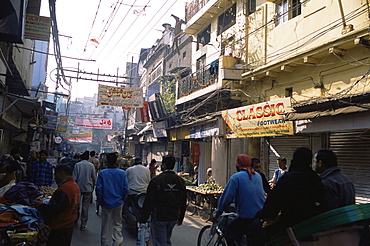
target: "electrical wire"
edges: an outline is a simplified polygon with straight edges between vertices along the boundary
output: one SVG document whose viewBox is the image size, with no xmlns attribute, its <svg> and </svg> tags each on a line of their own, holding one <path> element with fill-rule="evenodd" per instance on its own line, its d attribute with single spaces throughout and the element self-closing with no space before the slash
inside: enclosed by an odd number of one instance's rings
<svg viewBox="0 0 370 246">
<path fill-rule="evenodd" d="M 85 52 L 87 47 L 87 45 L 90 40 L 91 33 L 94 27 L 95 22 L 98 14 L 101 2 L 101 0 L 99 0 L 99 1 L 95 15 L 90 29 L 87 40 L 86 39 L 86 43 L 83 51 Z"/>
<path fill-rule="evenodd" d="M 117 27 L 110 37 L 109 40 L 111 40 L 113 36 L 117 33 L 118 28 L 122 26 L 121 25 L 128 15 L 132 7 L 130 7 L 130 8 L 127 12 L 123 18 L 117 26 Z M 109 43 L 108 41 L 100 50 L 100 51 L 97 56 L 98 57 L 99 57 L 101 53 L 102 53 Z M 105 34 L 110 26 L 112 24 L 113 20 L 113 18 L 109 25 L 105 31 L 106 32 L 104 32 L 105 26 L 104 29 L 103 27 L 102 34 L 103 32 L 105 33 L 104 34 L 101 38 L 101 41 L 105 36 Z M 94 50 L 90 56 L 90 60 L 92 56 L 95 50 Z M 135 0 L 134 4 L 135 4 L 137 0 Z M 117 11 L 115 14 L 118 12 L 118 8 Z M 108 56 L 110 53 L 109 51 Z"/>
<path fill-rule="evenodd" d="M 111 53 L 116 47 L 122 39 L 133 26 L 134 24 L 140 16 L 142 14 L 140 13 L 131 24 L 124 34 L 122 35 L 116 43 L 110 50 L 106 55 L 100 62 L 102 62 L 107 58 L 108 58 Z M 151 1 L 152 0 L 149 0 L 146 5 L 147 6 Z"/>
<path fill-rule="evenodd" d="M 159 23 L 160 19 L 164 17 L 164 15 L 168 13 L 169 11 L 178 0 L 175 0 L 174 2 L 167 10 L 159 19 L 148 31 L 143 37 L 140 41 L 137 41 L 137 40 L 141 34 L 137 35 L 133 40 L 122 53 L 123 54 L 114 61 L 117 62 L 125 53 L 129 49 L 132 44 L 137 43 L 135 44 L 137 45 L 130 49 L 132 50 L 138 46 L 149 33 L 150 32 L 151 32 L 154 27 Z M 156 16 L 157 15 L 153 15 L 153 16 L 144 27 L 143 29 L 144 31 L 149 24 Z M 166 0 L 160 8 L 158 12 L 161 10 L 168 1 L 169 0 Z"/>
</svg>

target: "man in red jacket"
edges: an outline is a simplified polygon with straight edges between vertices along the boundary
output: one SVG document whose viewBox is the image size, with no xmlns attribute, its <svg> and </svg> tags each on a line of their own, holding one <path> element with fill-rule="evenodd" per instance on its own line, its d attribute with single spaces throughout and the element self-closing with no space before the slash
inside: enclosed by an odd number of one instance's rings
<svg viewBox="0 0 370 246">
<path fill-rule="evenodd" d="M 58 185 L 57 189 L 54 193 L 49 203 L 46 204 L 42 203 L 35 206 L 44 214 L 45 222 L 51 229 L 46 245 L 49 246 L 70 246 L 73 232 L 74 222 L 77 220 L 79 204 L 80 204 L 80 190 L 77 184 L 72 177 L 72 172 L 69 166 L 65 165 L 60 165 L 55 168 L 55 180 Z"/>
</svg>

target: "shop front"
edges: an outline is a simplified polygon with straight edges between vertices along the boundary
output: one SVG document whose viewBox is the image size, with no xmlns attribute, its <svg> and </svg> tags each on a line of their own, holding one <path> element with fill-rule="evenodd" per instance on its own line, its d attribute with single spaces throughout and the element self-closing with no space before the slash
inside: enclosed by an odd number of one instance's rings
<svg viewBox="0 0 370 246">
<path fill-rule="evenodd" d="M 355 107 L 351 106 L 351 108 L 346 107 L 331 111 L 331 115 L 322 112 L 321 117 L 309 118 L 310 113 L 292 114 L 286 117 L 296 120 L 296 129 L 298 134 L 309 135 L 310 142 L 310 146 L 314 153 L 321 148 L 328 148 L 332 150 L 336 153 L 338 160 L 338 165 L 342 172 L 348 176 L 354 184 L 356 192 L 356 202 L 370 202 L 370 192 L 368 188 L 370 184 L 370 133 L 369 129 L 370 115 L 370 110 L 363 107 Z"/>
</svg>

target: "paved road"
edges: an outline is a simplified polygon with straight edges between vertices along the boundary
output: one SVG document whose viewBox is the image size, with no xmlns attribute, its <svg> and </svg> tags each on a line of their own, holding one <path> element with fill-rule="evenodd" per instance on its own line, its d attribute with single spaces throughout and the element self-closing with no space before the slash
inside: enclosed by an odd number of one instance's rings
<svg viewBox="0 0 370 246">
<path fill-rule="evenodd" d="M 100 234 L 101 220 L 100 216 L 95 214 L 95 202 L 90 205 L 89 214 L 89 218 L 86 231 L 80 231 L 79 228 L 80 222 L 76 225 L 74 230 L 72 242 L 72 246 L 100 246 Z M 172 240 L 172 246 L 195 246 L 198 234 L 200 230 L 204 225 L 208 224 L 201 221 L 197 215 L 192 216 L 186 216 L 183 225 L 179 226 L 175 226 L 173 233 Z M 124 246 L 132 246 L 136 245 L 136 229 L 128 226 L 124 226 L 123 231 L 124 240 L 123 243 Z"/>
</svg>

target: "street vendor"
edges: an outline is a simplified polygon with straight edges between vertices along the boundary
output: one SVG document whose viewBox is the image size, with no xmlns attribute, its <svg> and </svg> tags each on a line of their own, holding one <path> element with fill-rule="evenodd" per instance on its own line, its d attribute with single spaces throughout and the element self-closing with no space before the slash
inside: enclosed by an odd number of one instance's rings
<svg viewBox="0 0 370 246">
<path fill-rule="evenodd" d="M 55 180 L 58 185 L 57 189 L 54 193 L 49 203 L 36 203 L 35 207 L 39 209 L 44 215 L 45 221 L 51 230 L 46 245 L 49 246 L 69 246 L 71 243 L 74 224 L 78 217 L 78 210 L 80 202 L 80 190 L 77 184 L 72 177 L 72 171 L 68 165 L 58 165 L 55 170 Z"/>
<path fill-rule="evenodd" d="M 190 174 L 189 175 L 190 180 L 193 176 L 194 174 L 194 166 L 190 161 L 188 157 L 186 157 L 184 162 L 181 167 L 181 172 L 186 173 Z"/>
</svg>

